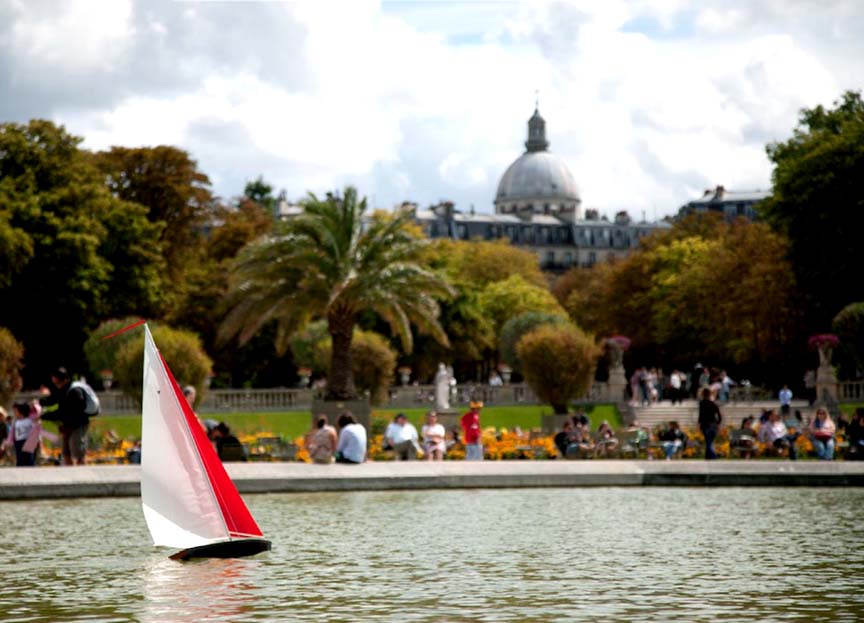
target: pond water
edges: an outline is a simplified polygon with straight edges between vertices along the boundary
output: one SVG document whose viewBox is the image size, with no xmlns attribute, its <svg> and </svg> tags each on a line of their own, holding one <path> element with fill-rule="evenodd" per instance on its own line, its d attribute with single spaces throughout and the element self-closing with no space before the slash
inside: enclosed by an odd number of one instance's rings
<svg viewBox="0 0 864 623">
<path fill-rule="evenodd" d="M 138 498 L 16 502 L 0 503 L 6 530 L 0 568 L 0 621 L 144 621 L 148 622 L 249 621 L 719 621 L 864 621 L 864 489 L 782 489 L 594 488 L 249 495 L 246 501 L 274 546 L 273 552 L 246 559 L 178 563 L 166 558 L 172 551 L 150 547 Z"/>
</svg>

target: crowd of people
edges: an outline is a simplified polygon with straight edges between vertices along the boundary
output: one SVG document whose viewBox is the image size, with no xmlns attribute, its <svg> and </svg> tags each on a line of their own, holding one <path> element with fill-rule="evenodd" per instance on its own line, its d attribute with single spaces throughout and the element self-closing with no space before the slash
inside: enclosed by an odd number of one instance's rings
<svg viewBox="0 0 864 623">
<path fill-rule="evenodd" d="M 850 421 L 841 415 L 835 423 L 827 409 L 819 407 L 811 420 L 792 410 L 792 393 L 786 385 L 778 393 L 779 409 L 766 409 L 757 417 L 753 415 L 744 418 L 739 427 L 731 427 L 724 419 L 718 402 L 722 402 L 728 378 L 723 370 L 714 373 L 703 368 L 699 378 L 698 426 L 705 459 L 716 459 L 715 441 L 721 433 L 729 432 L 730 449 L 746 460 L 759 453 L 797 459 L 800 451 L 799 439 L 809 440 L 814 456 L 821 460 L 833 460 L 838 449 L 837 434 L 843 433 L 843 455 L 846 460 L 864 460 L 864 409 L 857 409 Z M 51 374 L 51 385 L 42 387 L 36 400 L 14 403 L 11 415 L 0 407 L 0 454 L 14 454 L 15 466 L 35 465 L 41 441 L 45 437 L 62 445 L 61 460 L 64 465 L 83 464 L 85 460 L 86 437 L 90 419 L 94 414 L 89 385 L 73 380 L 65 369 L 59 367 Z M 692 440 L 677 421 L 670 421 L 661 430 L 653 431 L 636 423 L 617 433 L 607 421 L 601 421 L 594 431 L 586 414 L 582 411 L 570 415 L 554 438 L 554 446 L 562 458 L 608 458 L 621 455 L 621 449 L 658 447 L 668 461 L 683 454 Z M 384 431 L 382 448 L 398 461 L 426 460 L 441 461 L 456 444 L 464 449 L 465 460 L 483 460 L 482 430 L 480 422 L 482 402 L 472 401 L 457 426 L 448 433 L 435 411 L 428 412 L 419 432 L 403 413 L 396 414 Z M 337 463 L 358 464 L 367 460 L 369 444 L 366 428 L 348 411 L 339 416 L 334 428 L 326 415 L 319 414 L 304 440 L 311 462 L 321 464 Z M 220 459 L 229 461 L 246 460 L 246 449 L 225 423 L 203 418 L 201 425 Z M 634 376 L 635 390 L 650 402 L 656 394 L 655 373 L 642 367 Z M 677 400 L 690 393 L 689 376 L 674 369 L 667 382 Z M 52 435 L 41 426 L 42 419 L 58 422 L 59 436 Z M 129 453 L 128 462 L 140 462 L 140 441 Z M 188 386 L 183 390 L 190 406 L 195 404 L 195 387 Z"/>
<path fill-rule="evenodd" d="M 698 399 L 705 388 L 709 388 L 719 402 L 729 402 L 732 388 L 738 386 L 749 386 L 748 381 L 735 382 L 724 369 L 706 367 L 697 363 L 689 373 L 674 367 L 667 376 L 662 369 L 655 367 L 641 367 L 636 369 L 630 377 L 630 392 L 631 404 L 643 406 L 656 403 L 662 400 L 668 400 L 675 404 L 687 399 Z"/>
<path fill-rule="evenodd" d="M 395 461 L 411 461 L 422 459 L 429 461 L 442 461 L 452 447 L 460 443 L 465 449 L 465 460 L 483 460 L 482 431 L 480 424 L 480 413 L 484 403 L 472 400 L 468 410 L 461 418 L 459 427 L 451 431 L 449 436 L 443 424 L 438 421 L 438 412 L 428 411 L 419 433 L 404 413 L 397 413 L 388 424 L 383 435 L 382 450 L 390 453 Z M 305 446 L 313 463 L 322 464 L 338 463 L 357 464 L 366 461 L 368 450 L 368 437 L 365 427 L 348 411 L 339 416 L 336 427 L 331 426 L 326 414 L 317 415 L 313 427 L 305 436 Z"/>
<path fill-rule="evenodd" d="M 698 441 L 684 431 L 678 421 L 671 421 L 655 431 L 636 422 L 616 434 L 605 420 L 593 432 L 586 414 L 578 413 L 570 415 L 554 438 L 555 447 L 562 458 L 597 458 L 614 456 L 616 450 L 625 450 L 638 457 L 641 451 L 649 458 L 653 458 L 650 448 L 659 448 L 667 460 L 684 455 L 686 449 L 697 445 L 707 460 L 719 458 L 714 445 L 721 434 L 728 434 L 730 457 L 735 453 L 742 458 L 749 459 L 759 454 L 798 460 L 801 445 L 798 440 L 808 440 L 815 459 L 826 461 L 834 460 L 837 449 L 837 435 L 842 433 L 844 440 L 843 459 L 848 460 L 864 460 L 864 408 L 857 409 L 849 421 L 842 415 L 835 423 L 826 407 L 817 408 L 812 419 L 804 417 L 800 411 L 790 412 L 784 408 L 788 402 L 781 402 L 780 409 L 766 409 L 758 417 L 751 415 L 744 418 L 738 427 L 724 426 L 723 415 L 709 388 L 704 388 L 700 397 L 697 425 L 702 437 Z"/>
</svg>

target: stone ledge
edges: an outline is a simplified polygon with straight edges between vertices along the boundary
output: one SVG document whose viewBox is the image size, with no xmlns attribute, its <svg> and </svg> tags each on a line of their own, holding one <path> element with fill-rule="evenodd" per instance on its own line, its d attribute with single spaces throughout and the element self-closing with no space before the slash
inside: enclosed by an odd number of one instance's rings
<svg viewBox="0 0 864 623">
<path fill-rule="evenodd" d="M 284 463 L 235 463 L 226 466 L 241 493 L 354 491 L 471 488 L 578 487 L 597 486 L 833 486 L 864 487 L 864 463 L 789 461 L 663 461 L 593 460 L 589 461 L 504 461 L 427 463 L 423 462 L 372 462 L 357 466 Z M 140 495 L 140 468 L 136 466 L 84 466 L 86 467 L 0 468 L 0 500 L 22 499 L 133 496 Z"/>
</svg>

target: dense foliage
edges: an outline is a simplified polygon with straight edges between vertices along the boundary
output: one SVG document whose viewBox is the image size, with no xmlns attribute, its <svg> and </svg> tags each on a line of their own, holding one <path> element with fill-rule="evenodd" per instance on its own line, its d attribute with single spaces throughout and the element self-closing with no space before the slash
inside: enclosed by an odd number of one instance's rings
<svg viewBox="0 0 864 623">
<path fill-rule="evenodd" d="M 597 361 L 603 349 L 595 343 L 593 337 L 585 333 L 575 325 L 569 324 L 545 324 L 524 335 L 517 344 L 517 353 L 522 365 L 525 379 L 540 399 L 551 405 L 557 414 L 567 413 L 569 401 L 584 395 L 590 387 L 593 380 Z"/>
<path fill-rule="evenodd" d="M 839 351 L 837 355 L 839 366 L 839 371 L 842 377 L 855 379 L 860 378 L 864 367 L 864 302 L 856 302 L 848 305 L 841 310 L 833 320 L 832 329 L 839 339 Z"/>
<path fill-rule="evenodd" d="M 551 331 L 567 332 L 566 317 L 600 338 L 620 333 L 633 339 L 625 364 L 689 367 L 695 362 L 730 368 L 734 376 L 768 384 L 793 383 L 815 364 L 815 354 L 807 349 L 807 335 L 832 331 L 841 339 L 834 353 L 843 378 L 864 374 L 864 283 L 857 277 L 864 255 L 855 223 L 864 200 L 864 103 L 858 93 L 847 93 L 831 108 L 806 109 L 788 140 L 769 145 L 775 193 L 760 206 L 760 222 L 726 222 L 712 215 L 693 216 L 649 237 L 626 259 L 568 271 L 554 281 L 539 270 L 536 254 L 501 241 L 426 240 L 408 211 L 370 213 L 354 188 L 322 198 L 308 196 L 303 215 L 280 222 L 274 218 L 279 199 L 263 177 L 247 182 L 241 196 L 224 200 L 212 196 L 209 179 L 189 154 L 175 147 L 113 148 L 96 154 L 81 148 L 82 139 L 47 120 L 0 124 L 0 326 L 9 328 L 0 334 L 0 385 L 37 387 L 57 364 L 94 379 L 107 369 L 123 384 L 120 354 L 128 350 L 132 334 L 104 342 L 98 338 L 136 317 L 193 332 L 212 363 L 218 386 L 296 385 L 296 367 L 312 367 L 316 377 L 327 376 L 330 397 L 346 398 L 381 387 L 396 365 L 411 367 L 413 379 L 430 382 L 440 361 L 453 365 L 458 380 L 485 380 L 499 362 L 520 367 L 518 344 L 540 327 L 559 348 L 571 338 L 551 339 Z M 318 357 L 324 337 L 331 339 L 330 359 L 322 363 Z"/>
<path fill-rule="evenodd" d="M 788 141 L 768 145 L 768 154 L 775 166 L 773 174 L 773 195 L 760 206 L 765 219 L 789 238 L 789 255 L 796 278 L 803 294 L 802 302 L 808 323 L 815 331 L 827 330 L 833 317 L 848 303 L 864 300 L 864 282 L 859 278 L 864 256 L 858 218 L 864 208 L 864 138 L 864 104 L 859 93 L 847 92 L 832 110 L 821 106 L 801 111 L 799 124 Z"/>
<path fill-rule="evenodd" d="M 518 357 L 517 350 L 518 343 L 524 335 L 543 325 L 553 325 L 562 324 L 567 321 L 566 315 L 532 311 L 523 313 L 508 320 L 501 329 L 499 341 L 499 353 L 502 362 L 511 365 L 515 371 L 521 371 L 521 363 Z"/>
<path fill-rule="evenodd" d="M 412 221 L 409 213 L 401 213 L 375 218 L 365 224 L 366 200 L 359 198 L 354 188 L 348 187 L 342 196 L 329 195 L 323 200 L 311 195 L 304 205 L 304 213 L 284 223 L 271 237 L 249 246 L 235 266 L 230 297 L 230 309 L 221 326 L 222 339 L 238 336 L 240 343 L 247 341 L 267 323 L 276 322 L 276 348 L 285 351 L 293 334 L 313 319 L 326 319 L 332 343 L 332 356 L 328 372 L 327 397 L 338 400 L 355 399 L 356 393 L 351 362 L 351 344 L 359 315 L 369 310 L 385 321 L 394 335 L 398 336 L 404 352 L 411 352 L 413 345 L 412 325 L 444 344 L 448 343 L 446 334 L 438 321 L 439 307 L 437 300 L 454 293 L 446 281 L 419 263 L 424 244 L 408 226 Z"/>
<path fill-rule="evenodd" d="M 23 345 L 19 343 L 8 329 L 0 326 L 0 406 L 9 406 L 16 392 L 20 390 L 22 383 L 21 374 L 24 352 Z"/>
<path fill-rule="evenodd" d="M 211 372 L 212 362 L 203 349 L 199 337 L 191 332 L 160 325 L 151 328 L 153 338 L 162 356 L 167 363 L 180 387 L 191 385 L 196 388 L 198 403 L 203 399 L 207 378 Z M 114 375 L 126 393 L 140 401 L 142 397 L 143 356 L 144 350 L 143 330 L 139 328 L 128 332 L 133 334 L 131 338 L 127 339 L 117 354 L 114 367 Z"/>
</svg>

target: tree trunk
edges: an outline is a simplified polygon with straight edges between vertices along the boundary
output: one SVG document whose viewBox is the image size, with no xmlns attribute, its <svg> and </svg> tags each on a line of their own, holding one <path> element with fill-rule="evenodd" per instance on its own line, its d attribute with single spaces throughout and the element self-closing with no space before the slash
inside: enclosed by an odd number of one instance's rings
<svg viewBox="0 0 864 623">
<path fill-rule="evenodd" d="M 334 309 L 328 315 L 328 329 L 332 343 L 330 369 L 327 381 L 327 390 L 325 396 L 326 400 L 354 400 L 358 397 L 354 383 L 352 366 L 351 345 L 355 323 L 354 315 L 349 311 L 342 309 Z"/>
</svg>

